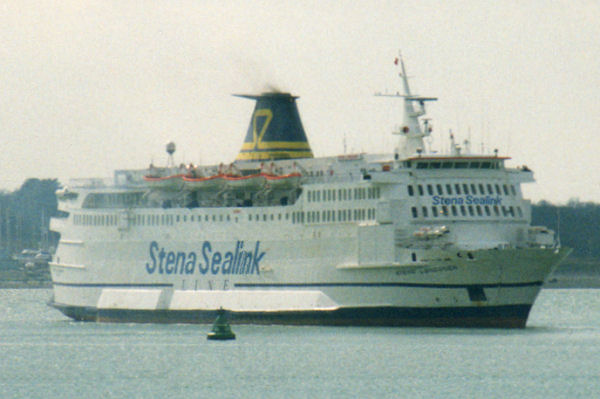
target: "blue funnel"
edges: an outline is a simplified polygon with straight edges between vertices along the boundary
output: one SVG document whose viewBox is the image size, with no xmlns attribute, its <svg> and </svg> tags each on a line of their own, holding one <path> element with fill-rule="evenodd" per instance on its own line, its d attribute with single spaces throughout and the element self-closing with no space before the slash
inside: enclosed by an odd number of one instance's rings
<svg viewBox="0 0 600 399">
<path fill-rule="evenodd" d="M 236 160 L 273 160 L 286 159 L 313 158 L 313 154 L 304 131 L 296 103 L 296 98 L 288 93 L 279 93 L 272 92 L 259 95 L 237 95 L 235 96 L 256 100 L 256 104 L 244 142 Z"/>
</svg>

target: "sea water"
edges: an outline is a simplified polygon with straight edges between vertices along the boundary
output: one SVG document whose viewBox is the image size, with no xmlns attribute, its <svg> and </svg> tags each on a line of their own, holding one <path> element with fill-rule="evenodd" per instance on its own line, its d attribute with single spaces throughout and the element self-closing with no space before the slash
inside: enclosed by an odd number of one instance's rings
<svg viewBox="0 0 600 399">
<path fill-rule="evenodd" d="M 52 294 L 49 290 L 0 290 L 0 398 L 355 398 L 587 398 L 600 396 L 600 290 L 543 290 L 534 306 L 526 330 L 484 329 L 292 327 L 280 326 L 232 326 L 238 338 L 234 341 L 218 342 L 205 339 L 211 325 L 118 324 L 73 322 L 45 304 Z"/>
</svg>

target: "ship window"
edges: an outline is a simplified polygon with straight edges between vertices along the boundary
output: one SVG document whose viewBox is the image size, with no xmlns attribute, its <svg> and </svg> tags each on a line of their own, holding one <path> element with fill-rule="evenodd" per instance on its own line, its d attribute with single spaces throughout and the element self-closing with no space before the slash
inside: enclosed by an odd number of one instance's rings
<svg viewBox="0 0 600 399">
<path fill-rule="evenodd" d="M 250 213 L 248 216 L 248 221 L 252 221 L 252 216 Z"/>
<path fill-rule="evenodd" d="M 423 162 L 419 162 L 416 164 L 416 168 L 419 169 L 426 169 L 428 165 L 427 163 Z"/>
<path fill-rule="evenodd" d="M 176 222 L 179 222 L 180 220 L 180 216 L 178 215 L 176 215 Z"/>
<path fill-rule="evenodd" d="M 480 165 L 480 162 L 476 161 L 478 162 L 471 162 L 469 166 L 469 168 L 476 169 L 478 169 Z"/>
<path fill-rule="evenodd" d="M 482 210 L 480 205 L 476 205 L 476 211 L 478 216 L 482 216 Z"/>
<path fill-rule="evenodd" d="M 510 186 L 511 192 L 511 193 L 514 197 L 516 194 L 515 186 L 513 185 Z"/>
<path fill-rule="evenodd" d="M 207 221 L 208 223 L 209 219 L 209 215 L 205 215 L 205 221 Z"/>
<path fill-rule="evenodd" d="M 226 219 L 229 223 L 230 219 L 230 215 L 226 215 Z"/>
<path fill-rule="evenodd" d="M 481 168 L 486 169 L 492 168 L 491 167 L 491 162 L 482 162 L 481 164 Z"/>
<path fill-rule="evenodd" d="M 424 195 L 424 193 L 422 185 L 419 185 L 417 186 L 419 195 L 422 196 Z"/>
<path fill-rule="evenodd" d="M 468 205 L 467 210 L 468 208 L 469 216 L 474 216 L 474 212 L 473 207 L 472 205 Z"/>
<path fill-rule="evenodd" d="M 448 207 L 445 205 L 442 206 L 442 211 L 441 213 L 446 217 L 450 216 L 449 215 L 448 211 Z"/>
<path fill-rule="evenodd" d="M 508 188 L 506 184 L 505 185 L 504 183 L 503 188 L 504 195 L 508 196 L 509 195 L 508 192 Z"/>
<path fill-rule="evenodd" d="M 423 217 L 428 217 L 428 209 L 425 205 L 424 207 L 423 205 L 422 210 Z"/>
<path fill-rule="evenodd" d="M 428 184 L 427 187 L 427 191 L 429 195 L 433 195 L 434 194 L 432 185 L 430 184 Z"/>
<path fill-rule="evenodd" d="M 458 184 L 455 184 L 455 191 L 458 196 L 459 194 L 460 196 L 461 192 L 460 184 L 456 183 Z"/>
<path fill-rule="evenodd" d="M 461 205 L 460 208 L 461 214 L 462 216 L 466 216 L 466 209 L 464 205 Z"/>
<path fill-rule="evenodd" d="M 437 207 L 433 206 L 430 208 L 432 209 L 432 213 L 433 217 L 438 217 L 438 211 Z"/>
<path fill-rule="evenodd" d="M 448 169 L 452 168 L 453 164 L 452 162 L 443 162 L 442 164 L 442 168 L 444 169 Z"/>
<path fill-rule="evenodd" d="M 436 186 L 437 194 L 439 195 L 443 195 L 442 185 L 441 184 L 437 184 Z"/>
<path fill-rule="evenodd" d="M 416 207 L 412 207 L 411 209 L 412 213 L 412 217 L 415 218 L 419 217 L 418 216 L 417 208 Z"/>
<path fill-rule="evenodd" d="M 446 184 L 446 191 L 448 195 L 452 195 L 452 188 L 451 184 Z"/>
<path fill-rule="evenodd" d="M 491 216 L 491 214 L 490 209 L 488 205 L 485 205 L 484 207 L 486 215 L 487 216 Z"/>
<path fill-rule="evenodd" d="M 492 195 L 494 194 L 493 189 L 491 184 L 487 184 L 487 188 L 488 194 Z"/>
<path fill-rule="evenodd" d="M 416 253 L 412 252 L 414 253 L 411 253 L 411 258 L 414 263 L 415 261 L 416 263 L 417 259 Z"/>
<path fill-rule="evenodd" d="M 476 186 L 475 184 L 471 184 L 470 186 L 471 190 L 471 193 L 475 195 L 477 194 Z"/>
<path fill-rule="evenodd" d="M 431 168 L 435 169 L 439 169 L 441 167 L 441 163 L 439 162 L 431 162 L 430 167 Z"/>
<path fill-rule="evenodd" d="M 479 192 L 481 195 L 485 195 L 485 192 L 484 185 L 480 183 L 478 186 L 479 188 Z"/>
<path fill-rule="evenodd" d="M 336 190 L 334 189 L 331 194 L 332 196 L 332 200 L 335 201 L 336 201 Z"/>
<path fill-rule="evenodd" d="M 267 214 L 263 214 L 263 221 L 267 221 Z"/>
<path fill-rule="evenodd" d="M 338 197 L 340 201 L 343 199 L 342 191 L 343 191 L 342 189 L 338 189 Z"/>
<path fill-rule="evenodd" d="M 456 162 L 455 164 L 455 168 L 458 169 L 467 168 L 468 164 L 468 162 Z"/>
<path fill-rule="evenodd" d="M 496 193 L 499 195 L 501 195 L 501 191 L 499 185 L 497 184 L 495 184 Z"/>
<path fill-rule="evenodd" d="M 348 200 L 352 200 L 352 189 L 347 189 L 348 199 Z"/>
<path fill-rule="evenodd" d="M 506 217 L 508 216 L 508 212 L 506 206 L 502 206 L 502 214 L 505 218 Z"/>
<path fill-rule="evenodd" d="M 500 215 L 499 211 L 499 207 L 497 205 L 493 205 L 495 206 L 493 207 L 495 216 L 499 216 Z"/>
<path fill-rule="evenodd" d="M 515 215 L 514 211 L 514 207 L 513 206 L 509 206 L 508 211 L 510 217 L 514 217 Z"/>
<path fill-rule="evenodd" d="M 469 194 L 469 189 L 467 184 L 464 184 L 462 185 L 464 194 L 467 195 Z"/>
<path fill-rule="evenodd" d="M 408 185 L 407 188 L 409 196 L 413 196 L 414 194 L 413 186 L 412 185 Z"/>
<path fill-rule="evenodd" d="M 453 216 L 457 216 L 457 209 L 455 205 L 451 205 L 451 209 L 452 213 Z"/>
</svg>

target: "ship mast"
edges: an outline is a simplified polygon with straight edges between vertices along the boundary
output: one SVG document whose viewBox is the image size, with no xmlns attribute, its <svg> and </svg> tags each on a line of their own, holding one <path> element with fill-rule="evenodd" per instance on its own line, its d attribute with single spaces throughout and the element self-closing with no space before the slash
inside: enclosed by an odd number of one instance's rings
<svg viewBox="0 0 600 399">
<path fill-rule="evenodd" d="M 411 93 L 405 66 L 401 55 L 393 61 L 396 65 L 400 64 L 401 71 L 399 74 L 403 82 L 404 94 L 375 94 L 378 96 L 403 98 L 404 102 L 403 125 L 391 133 L 401 136 L 394 154 L 395 159 L 404 159 L 424 152 L 424 142 L 423 138 L 429 136 L 431 132 L 429 125 L 429 119 L 423 118 L 421 127 L 421 121 L 418 119 L 426 114 L 425 107 L 425 102 L 430 101 L 437 101 L 436 97 L 420 97 Z M 414 104 L 416 101 L 420 106 L 415 110 Z"/>
</svg>

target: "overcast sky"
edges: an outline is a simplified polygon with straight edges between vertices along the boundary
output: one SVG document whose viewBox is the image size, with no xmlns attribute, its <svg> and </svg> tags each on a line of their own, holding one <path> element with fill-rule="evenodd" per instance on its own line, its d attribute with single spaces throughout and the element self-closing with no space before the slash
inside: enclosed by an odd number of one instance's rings
<svg viewBox="0 0 600 399">
<path fill-rule="evenodd" d="M 372 96 L 376 92 L 401 90 L 393 60 L 401 49 L 415 94 L 439 97 L 428 109 L 434 128 L 430 146 L 438 151 L 447 148 L 450 128 L 460 140 L 471 138 L 473 150 L 490 152 L 495 148 L 512 158 L 510 165 L 529 165 L 538 180 L 524 189 L 531 199 L 564 202 L 574 197 L 584 201 L 600 201 L 600 99 L 600 3 L 596 1 L 210 1 L 195 0 L 165 1 L 42 1 L 17 0 L 0 3 L 0 134 L 3 146 L 0 155 L 0 188 L 14 190 L 28 177 L 57 178 L 65 184 L 70 177 L 109 177 L 114 169 L 139 168 L 166 162 L 164 146 L 170 139 L 177 143 L 176 162 L 231 163 L 242 145 L 254 102 L 230 96 L 234 93 L 258 93 L 272 87 L 299 95 L 298 107 L 315 156 L 342 154 L 345 136 L 348 151 L 389 152 L 397 139 L 389 133 L 402 120 L 400 101 Z"/>
</svg>

